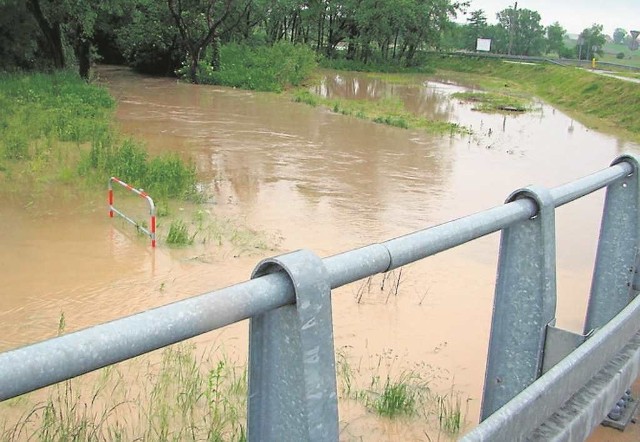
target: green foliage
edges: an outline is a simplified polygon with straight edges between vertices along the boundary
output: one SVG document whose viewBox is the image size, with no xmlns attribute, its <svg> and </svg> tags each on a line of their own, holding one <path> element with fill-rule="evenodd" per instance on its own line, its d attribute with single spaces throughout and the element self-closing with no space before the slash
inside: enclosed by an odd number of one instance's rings
<svg viewBox="0 0 640 442">
<path fill-rule="evenodd" d="M 392 380 L 387 376 L 384 386 L 380 395 L 374 399 L 371 405 L 377 414 L 384 416 L 393 417 L 397 415 L 411 415 L 415 413 L 416 397 L 416 392 L 410 388 L 410 386 L 401 379 L 397 380 Z"/>
<path fill-rule="evenodd" d="M 59 72 L 52 75 L 39 74 L 27 75 L 0 74 L 0 105 L 2 109 L 0 116 L 0 149 L 2 157 L 10 159 L 27 159 L 34 156 L 29 147 L 38 140 L 45 139 L 80 143 L 88 141 L 97 133 L 108 129 L 114 103 L 105 89 L 88 85 L 75 76 L 66 72 Z"/>
<path fill-rule="evenodd" d="M 495 112 L 524 112 L 531 109 L 531 104 L 529 100 L 501 93 L 473 92 L 460 92 L 453 94 L 453 97 L 469 102 L 476 103 L 474 110 L 490 113 Z"/>
<path fill-rule="evenodd" d="M 202 65 L 198 75 L 199 82 L 229 86 L 255 90 L 279 92 L 289 86 L 298 86 L 311 75 L 316 66 L 315 55 L 308 47 L 301 45 L 296 45 L 285 42 L 281 42 L 272 46 L 249 47 L 245 45 L 233 44 L 223 45 L 220 50 L 221 65 L 219 71 L 214 71 L 210 64 Z M 186 75 L 186 71 L 181 69 L 180 73 Z"/>
<path fill-rule="evenodd" d="M 105 368 L 93 374 L 85 375 L 82 380 L 67 381 L 48 388 L 46 400 L 34 404 L 30 396 L 22 396 L 21 401 L 10 405 L 6 402 L 0 405 L 0 440 L 80 441 L 171 440 L 246 441 L 246 415 L 247 369 L 224 356 L 214 359 L 209 356 L 198 357 L 194 346 L 182 344 L 164 349 L 159 361 L 147 356 Z M 21 416 L 11 421 L 5 412 L 8 405 L 25 411 Z"/>
<path fill-rule="evenodd" d="M 461 400 L 460 395 L 452 390 L 449 395 L 439 396 L 437 399 L 437 406 L 438 420 L 440 429 L 445 431 L 447 434 L 454 435 L 459 433 L 463 425 L 464 421 L 462 411 Z"/>
<path fill-rule="evenodd" d="M 177 30 L 165 2 L 160 2 L 152 0 L 136 0 L 127 11 L 129 18 L 114 31 L 117 45 L 130 65 L 135 69 L 144 73 L 167 75 L 172 75 L 179 66 L 184 56 L 177 42 Z"/>
<path fill-rule="evenodd" d="M 376 123 L 388 125 L 405 129 L 421 129 L 436 135 L 450 135 L 458 133 L 468 133 L 468 129 L 457 124 L 446 121 L 432 120 L 413 114 L 405 109 L 403 102 L 398 99 L 364 100 L 346 99 L 327 99 L 310 93 L 306 90 L 293 92 L 293 101 L 304 103 L 314 106 L 321 105 L 326 107 L 336 113 L 372 121 Z"/>
<path fill-rule="evenodd" d="M 321 59 L 320 66 L 324 68 L 347 71 L 374 73 L 414 73 L 429 74 L 435 72 L 428 65 L 422 64 L 415 66 L 407 67 L 401 64 L 390 61 L 371 62 L 365 63 L 359 60 L 352 60 L 341 57 L 337 57 L 332 59 L 326 58 Z"/>
<path fill-rule="evenodd" d="M 599 128 L 607 127 L 624 132 L 633 139 L 640 140 L 640 120 L 634 116 L 640 104 L 640 89 L 637 84 L 595 75 L 584 70 L 561 67 L 549 64 L 529 65 L 506 63 L 496 60 L 479 59 L 451 56 L 432 56 L 429 62 L 435 68 L 450 71 L 447 75 L 454 79 L 473 81 L 501 93 L 507 87 L 533 94 L 564 110 L 580 115 L 583 122 L 592 127 Z M 626 97 L 622 101 L 619 97 Z"/>
<path fill-rule="evenodd" d="M 616 54 L 616 58 L 620 60 L 624 59 L 625 58 L 625 54 L 624 52 L 620 52 Z"/>
<path fill-rule="evenodd" d="M 557 53 L 561 57 L 565 53 L 566 49 L 564 42 L 566 35 L 566 30 L 556 21 L 551 25 L 546 28 L 547 42 L 546 53 L 553 52 Z"/>
<path fill-rule="evenodd" d="M 627 31 L 625 29 L 621 28 L 616 28 L 613 33 L 612 38 L 613 36 L 613 42 L 617 44 L 623 44 L 627 35 Z"/>
<path fill-rule="evenodd" d="M 169 230 L 166 239 L 167 244 L 174 246 L 182 246 L 191 245 L 193 242 L 193 236 L 190 236 L 187 225 L 181 220 L 175 220 L 171 222 Z"/>
<path fill-rule="evenodd" d="M 499 12 L 497 15 L 499 26 L 507 37 L 506 46 L 506 52 L 503 47 L 501 52 L 516 55 L 524 55 L 529 56 L 540 55 L 545 49 L 545 30 L 541 23 L 541 17 L 538 12 L 527 9 L 517 9 L 510 7 Z"/>
<path fill-rule="evenodd" d="M 585 28 L 581 33 L 579 37 L 578 43 L 575 48 L 575 53 L 578 59 L 590 60 L 597 55 L 602 56 L 604 53 L 603 49 L 606 43 L 606 39 L 603 33 L 603 25 L 594 24 L 589 28 Z"/>
<path fill-rule="evenodd" d="M 104 186 L 110 176 L 115 176 L 137 187 L 142 187 L 157 197 L 174 198 L 190 197 L 195 194 L 195 168 L 172 154 L 150 159 L 142 144 L 130 139 L 121 140 L 111 124 L 114 101 L 104 88 L 86 84 L 75 75 L 61 71 L 51 75 L 39 74 L 26 75 L 0 74 L 0 105 L 4 111 L 0 115 L 0 158 L 16 162 L 27 162 L 28 166 L 22 176 L 36 180 L 71 183 L 77 175 L 87 177 Z"/>
</svg>

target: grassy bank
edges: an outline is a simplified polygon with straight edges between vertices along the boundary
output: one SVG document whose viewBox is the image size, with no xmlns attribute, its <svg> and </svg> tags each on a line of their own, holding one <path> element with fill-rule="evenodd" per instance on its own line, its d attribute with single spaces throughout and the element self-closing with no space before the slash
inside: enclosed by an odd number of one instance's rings
<svg viewBox="0 0 640 442">
<path fill-rule="evenodd" d="M 4 183 L 4 189 L 25 185 L 33 190 L 59 184 L 75 184 L 79 187 L 94 184 L 104 187 L 109 176 L 116 176 L 137 187 L 142 187 L 162 198 L 187 198 L 195 195 L 195 167 L 172 154 L 150 158 L 142 143 L 121 136 L 112 123 L 115 103 L 105 88 L 87 84 L 74 74 L 63 72 L 53 74 L 36 74 L 0 75 L 0 105 L 4 111 L 0 115 L 0 178 Z"/>
<path fill-rule="evenodd" d="M 292 92 L 292 100 L 312 106 L 322 106 L 333 112 L 357 118 L 404 129 L 419 129 L 435 135 L 451 135 L 461 133 L 468 133 L 468 129 L 455 123 L 444 121 L 428 119 L 414 114 L 405 109 L 403 102 L 397 98 L 389 98 L 378 100 L 332 99 L 324 98 L 303 89 Z"/>
<path fill-rule="evenodd" d="M 198 81 L 205 84 L 213 84 L 253 90 L 272 92 L 279 92 L 291 86 L 298 86 L 311 75 L 316 66 L 315 53 L 306 46 L 282 42 L 270 46 L 258 46 L 254 47 L 232 43 L 223 45 L 220 50 L 220 65 L 219 70 L 214 70 L 209 61 L 202 64 L 198 73 Z"/>
<path fill-rule="evenodd" d="M 475 84 L 491 91 L 520 90 L 537 96 L 562 110 L 571 114 L 593 129 L 614 132 L 637 142 L 640 142 L 640 121 L 637 117 L 637 113 L 640 108 L 640 87 L 636 84 L 616 79 L 599 76 L 582 69 L 563 67 L 547 64 L 523 64 L 504 62 L 498 60 L 478 59 L 444 56 L 433 56 L 428 59 L 429 66 L 437 69 L 436 75 L 467 84 Z"/>
<path fill-rule="evenodd" d="M 96 194 L 102 196 L 110 176 L 115 176 L 137 188 L 142 188 L 155 199 L 158 217 L 158 243 L 174 246 L 214 243 L 218 246 L 229 245 L 236 255 L 266 249 L 275 242 L 233 220 L 222 218 L 198 206 L 206 196 L 196 187 L 195 165 L 171 152 L 151 158 L 142 142 L 123 136 L 114 125 L 113 118 L 115 103 L 105 88 L 88 84 L 72 73 L 60 72 L 53 74 L 0 74 L 0 181 L 3 195 L 30 207 L 37 207 L 39 202 L 49 201 L 52 195 L 77 201 L 95 201 Z M 147 208 L 117 185 L 117 205 L 123 204 L 128 214 L 148 230 L 148 213 L 134 211 Z M 126 231 L 133 231 L 130 226 L 125 226 Z M 177 208 L 178 204 L 189 209 Z"/>
</svg>

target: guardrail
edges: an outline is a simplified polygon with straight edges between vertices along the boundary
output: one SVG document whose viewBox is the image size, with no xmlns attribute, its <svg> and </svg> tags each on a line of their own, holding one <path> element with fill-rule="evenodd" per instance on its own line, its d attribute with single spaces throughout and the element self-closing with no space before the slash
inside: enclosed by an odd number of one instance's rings
<svg viewBox="0 0 640 442">
<path fill-rule="evenodd" d="M 154 201 L 147 193 L 142 190 L 135 188 L 121 180 L 115 177 L 110 177 L 108 184 L 109 217 L 113 218 L 114 214 L 116 214 L 135 226 L 138 230 L 150 237 L 152 247 L 156 248 L 156 214 Z M 114 207 L 113 181 L 141 197 L 147 201 L 149 205 L 150 219 L 150 225 L 149 229 L 139 223 L 126 215 L 122 212 Z"/>
<path fill-rule="evenodd" d="M 550 190 L 531 186 L 514 192 L 503 205 L 417 232 L 322 259 L 305 249 L 261 261 L 253 272 L 251 280 L 236 285 L 0 354 L 0 401 L 250 318 L 248 420 L 248 440 L 280 440 L 285 433 L 290 440 L 339 440 L 338 417 L 330 290 L 367 277 L 391 270 L 497 231 L 502 231 L 493 315 L 482 409 L 482 423 L 464 438 L 468 440 L 512 441 L 530 437 L 574 439 L 589 433 L 604 417 L 638 373 L 640 359 L 640 300 L 634 299 L 640 282 L 636 270 L 639 239 L 639 160 L 625 154 L 604 170 Z M 607 192 L 584 336 L 555 328 L 556 289 L 555 276 L 555 209 L 606 186 Z"/>
<path fill-rule="evenodd" d="M 434 52 L 434 54 L 456 56 L 479 58 L 499 59 L 520 62 L 542 63 L 546 62 L 562 66 L 570 66 L 581 67 L 591 69 L 593 61 L 591 59 L 587 60 L 582 60 L 566 58 L 551 58 L 539 56 L 512 55 L 504 54 L 466 51 L 457 51 L 455 52 Z M 640 67 L 622 64 L 618 63 L 606 62 L 600 60 L 596 60 L 597 67 L 604 67 L 635 72 L 640 72 Z"/>
</svg>

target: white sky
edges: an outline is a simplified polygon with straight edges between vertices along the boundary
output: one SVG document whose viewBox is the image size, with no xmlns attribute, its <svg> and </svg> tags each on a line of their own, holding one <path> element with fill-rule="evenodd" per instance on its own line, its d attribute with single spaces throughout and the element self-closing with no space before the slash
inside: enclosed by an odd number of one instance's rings
<svg viewBox="0 0 640 442">
<path fill-rule="evenodd" d="M 571 34 L 578 34 L 584 29 L 595 23 L 603 25 L 605 34 L 611 35 L 616 28 L 620 27 L 627 30 L 640 30 L 640 0 L 518 0 L 518 8 L 534 10 L 540 14 L 542 25 L 547 26 L 557 21 Z M 471 4 L 467 11 L 484 10 L 489 23 L 496 24 L 496 13 L 513 5 L 515 0 L 470 0 Z M 466 22 L 468 15 L 460 15 L 456 20 L 462 23 Z"/>
</svg>

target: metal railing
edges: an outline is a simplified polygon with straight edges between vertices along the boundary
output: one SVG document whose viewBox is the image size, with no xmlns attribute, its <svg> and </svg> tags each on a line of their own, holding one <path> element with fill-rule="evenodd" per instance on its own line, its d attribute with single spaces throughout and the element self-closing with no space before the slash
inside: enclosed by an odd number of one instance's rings
<svg viewBox="0 0 640 442">
<path fill-rule="evenodd" d="M 108 192 L 109 214 L 111 218 L 116 214 L 135 226 L 140 231 L 147 235 L 151 240 L 152 249 L 156 247 L 156 211 L 154 202 L 150 195 L 140 189 L 135 188 L 121 180 L 115 177 L 110 177 L 108 184 Z M 149 228 L 147 228 L 114 207 L 114 201 L 113 182 L 118 184 L 146 200 L 149 205 L 149 209 L 150 223 Z"/>
<path fill-rule="evenodd" d="M 513 193 L 503 205 L 417 232 L 322 259 L 306 249 L 264 260 L 256 267 L 250 281 L 0 354 L 0 401 L 250 318 L 248 421 L 249 440 L 305 440 L 337 440 L 339 436 L 335 364 L 331 310 L 331 289 L 391 270 L 497 231 L 502 231 L 493 314 L 482 409 L 482 423 L 465 436 L 465 440 L 513 441 L 536 436 L 544 440 L 580 440 L 598 424 L 637 375 L 640 362 L 640 300 L 636 299 L 638 283 L 636 272 L 640 204 L 638 174 L 640 164 L 636 158 L 627 155 L 617 158 L 609 168 L 550 190 L 532 186 Z M 606 187 L 607 193 L 584 336 L 555 328 L 556 289 L 555 240 L 555 208 Z"/>
</svg>

